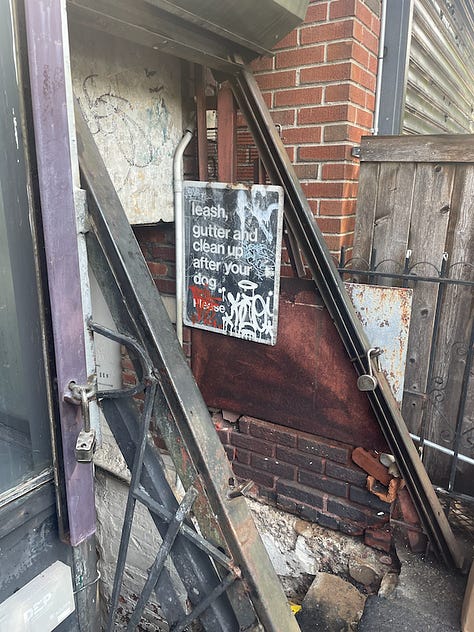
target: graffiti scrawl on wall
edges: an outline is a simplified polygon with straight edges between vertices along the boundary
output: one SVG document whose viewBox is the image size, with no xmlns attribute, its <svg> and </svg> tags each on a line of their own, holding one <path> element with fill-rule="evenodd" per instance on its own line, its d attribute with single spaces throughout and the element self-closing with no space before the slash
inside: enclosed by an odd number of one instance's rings
<svg viewBox="0 0 474 632">
<path fill-rule="evenodd" d="M 267 344 L 276 344 L 283 207 L 283 192 L 281 187 L 257 185 L 251 187 L 233 186 L 221 183 L 184 182 L 185 243 L 184 324 Z"/>
<path fill-rule="evenodd" d="M 82 33 L 80 37 L 72 33 L 71 39 L 72 57 L 73 89 L 128 217 L 132 224 L 138 224 L 173 220 L 172 167 L 173 154 L 182 134 L 182 121 L 179 60 L 152 51 L 132 46 L 108 36 L 89 38 Z"/>
</svg>

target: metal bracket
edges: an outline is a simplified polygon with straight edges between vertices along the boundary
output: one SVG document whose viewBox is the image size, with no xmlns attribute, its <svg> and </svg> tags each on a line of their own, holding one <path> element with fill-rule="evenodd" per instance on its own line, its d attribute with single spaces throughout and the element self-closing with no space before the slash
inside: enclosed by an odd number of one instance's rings
<svg viewBox="0 0 474 632">
<path fill-rule="evenodd" d="M 352 157 L 359 159 L 361 158 L 361 147 L 359 146 L 354 146 L 353 148 L 352 146 L 351 153 Z"/>
<path fill-rule="evenodd" d="M 68 385 L 69 393 L 64 394 L 64 400 L 72 404 L 81 406 L 84 425 L 83 429 L 80 431 L 76 441 L 75 452 L 77 462 L 90 462 L 92 461 L 96 445 L 96 435 L 95 430 L 90 428 L 90 418 L 89 403 L 95 398 L 97 393 L 96 376 L 94 375 L 88 377 L 87 385 L 79 385 L 72 379 Z"/>
<path fill-rule="evenodd" d="M 359 390 L 365 392 L 370 391 L 374 391 L 378 384 L 376 377 L 373 374 L 373 369 L 372 365 L 371 356 L 375 357 L 377 371 L 379 371 L 378 358 L 382 351 L 379 347 L 373 347 L 368 350 L 367 355 L 368 370 L 368 374 L 363 374 L 358 377 L 357 382 L 357 386 Z"/>
</svg>

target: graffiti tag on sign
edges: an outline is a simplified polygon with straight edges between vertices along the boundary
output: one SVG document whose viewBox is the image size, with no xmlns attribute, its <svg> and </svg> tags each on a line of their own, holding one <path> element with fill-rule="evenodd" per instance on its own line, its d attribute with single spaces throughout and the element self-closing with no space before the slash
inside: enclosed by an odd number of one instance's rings
<svg viewBox="0 0 474 632">
<path fill-rule="evenodd" d="M 253 341 L 272 345 L 276 343 L 283 211 L 283 189 L 276 186 L 254 185 L 250 187 L 227 185 L 229 184 L 188 181 L 184 183 L 185 246 L 185 290 L 183 319 L 185 324 Z"/>
</svg>

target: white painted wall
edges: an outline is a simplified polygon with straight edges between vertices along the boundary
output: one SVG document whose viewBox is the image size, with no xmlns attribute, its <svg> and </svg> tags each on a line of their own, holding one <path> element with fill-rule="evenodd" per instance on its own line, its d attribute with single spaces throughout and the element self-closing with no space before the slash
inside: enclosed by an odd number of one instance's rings
<svg viewBox="0 0 474 632">
<path fill-rule="evenodd" d="M 79 102 L 131 224 L 140 224 L 173 220 L 172 158 L 183 131 L 181 98 L 180 61 L 176 58 L 95 31 L 79 30 L 73 27 L 71 33 L 71 59 L 74 93 Z"/>
</svg>

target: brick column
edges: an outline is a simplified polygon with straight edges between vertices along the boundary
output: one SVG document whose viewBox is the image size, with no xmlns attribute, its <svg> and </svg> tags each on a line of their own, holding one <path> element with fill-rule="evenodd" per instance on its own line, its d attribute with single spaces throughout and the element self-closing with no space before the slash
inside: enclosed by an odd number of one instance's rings
<svg viewBox="0 0 474 632">
<path fill-rule="evenodd" d="M 313 0 L 309 6 L 305 22 L 277 45 L 275 58 L 261 58 L 252 65 L 276 124 L 281 126 L 281 135 L 315 216 L 331 250 L 337 254 L 342 245 L 351 246 L 354 231 L 358 170 L 358 161 L 351 156 L 352 147 L 359 144 L 361 136 L 370 134 L 373 121 L 377 64 L 380 0 Z"/>
</svg>

